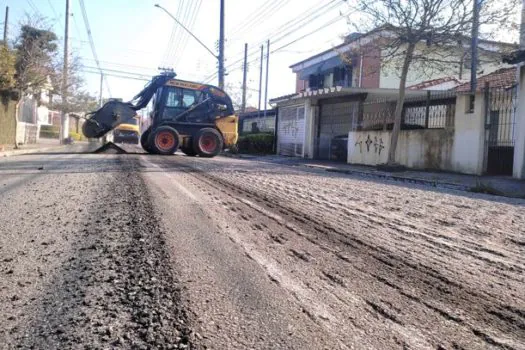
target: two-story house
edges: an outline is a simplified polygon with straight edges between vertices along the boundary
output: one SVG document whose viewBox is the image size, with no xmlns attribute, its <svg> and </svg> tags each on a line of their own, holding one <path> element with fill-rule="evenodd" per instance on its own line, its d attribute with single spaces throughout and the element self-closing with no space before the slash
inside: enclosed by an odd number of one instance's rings
<svg viewBox="0 0 525 350">
<path fill-rule="evenodd" d="M 398 70 L 394 64 L 384 62 L 388 52 L 377 43 L 382 37 L 381 33 L 373 32 L 367 34 L 353 33 L 347 36 L 342 44 L 341 44 L 289 66 L 296 75 L 296 92 L 334 87 L 339 86 L 345 88 L 374 88 L 397 89 L 399 84 Z M 417 85 L 427 81 L 445 78 L 466 81 L 470 76 L 470 41 L 465 37 L 454 50 L 448 49 L 444 64 L 437 65 L 432 69 L 432 62 L 418 63 L 414 62 L 408 76 L 407 86 Z M 502 67 L 501 60 L 501 55 L 514 49 L 516 45 L 486 40 L 479 40 L 479 63 L 478 74 L 488 74 Z M 421 47 L 425 47 L 426 43 L 421 43 Z"/>
<path fill-rule="evenodd" d="M 295 94 L 272 99 L 270 102 L 279 109 L 277 131 L 278 154 L 323 159 L 334 159 L 334 145 L 340 142 L 350 131 L 363 125 L 363 114 L 367 114 L 368 102 L 385 98 L 392 102 L 399 93 L 399 62 L 388 58 L 389 51 L 382 44 L 387 36 L 381 31 L 377 30 L 365 34 L 352 33 L 339 45 L 305 59 L 290 66 L 296 77 Z M 411 66 L 407 78 L 407 97 L 426 96 L 426 90 L 447 90 L 463 83 L 470 78 L 470 43 L 468 38 L 462 38 L 455 47 L 431 47 L 426 41 L 415 47 L 417 53 L 429 58 L 425 62 L 415 60 Z M 502 54 L 515 48 L 515 45 L 485 40 L 480 40 L 478 48 L 479 61 L 477 75 L 484 75 L 506 66 L 501 63 Z"/>
</svg>

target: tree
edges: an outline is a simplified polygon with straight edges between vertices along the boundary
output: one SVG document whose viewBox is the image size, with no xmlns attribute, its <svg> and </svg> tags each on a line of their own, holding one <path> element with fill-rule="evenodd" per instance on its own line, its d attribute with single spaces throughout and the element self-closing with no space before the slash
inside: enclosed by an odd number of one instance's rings
<svg viewBox="0 0 525 350">
<path fill-rule="evenodd" d="M 431 0 L 357 0 L 356 10 L 360 15 L 360 21 L 355 26 L 360 30 L 369 29 L 374 38 L 373 45 L 380 50 L 381 68 L 389 67 L 397 71 L 400 79 L 399 86 L 399 94 L 394 115 L 394 126 L 388 156 L 388 164 L 394 164 L 396 148 L 402 121 L 402 116 L 407 78 L 410 69 L 417 67 L 421 71 L 426 72 L 445 69 L 458 61 L 458 50 L 462 50 L 469 41 L 468 35 L 471 31 L 474 17 L 474 1 L 482 1 L 479 22 L 486 30 L 485 35 L 489 37 L 499 30 L 515 29 L 515 23 L 509 19 L 516 11 L 518 0 Z"/>
<path fill-rule="evenodd" d="M 62 90 L 63 63 L 61 59 L 58 59 L 55 63 L 54 73 L 51 80 L 52 88 L 50 92 L 50 108 L 62 111 L 66 113 L 74 112 L 83 113 L 89 112 L 95 110 L 99 104 L 96 97 L 92 96 L 87 92 L 83 90 L 84 86 L 84 81 L 79 72 L 82 66 L 80 59 L 73 54 L 68 65 L 68 71 L 67 80 L 65 88 L 67 92 L 67 100 L 62 102 L 61 88 Z"/>
<path fill-rule="evenodd" d="M 58 48 L 57 43 L 57 36 L 50 30 L 37 28 L 37 26 L 43 26 L 43 20 L 38 19 L 36 22 L 28 15 L 25 21 L 26 24 L 22 24 L 20 32 L 14 46 L 16 55 L 15 64 L 15 82 L 14 87 L 18 92 L 19 99 L 30 93 L 40 99 L 41 93 L 44 88 L 48 87 L 50 78 L 54 73 L 53 60 Z M 15 123 L 15 134 L 14 147 L 18 148 L 16 137 L 18 121 L 18 116 L 16 112 L 14 115 Z"/>
<path fill-rule="evenodd" d="M 43 88 L 49 85 L 49 79 L 54 73 L 54 69 L 53 60 L 58 48 L 57 43 L 57 36 L 52 32 L 45 29 L 41 29 L 27 25 L 23 25 L 19 37 L 18 42 L 15 46 L 16 52 L 16 61 L 15 65 L 16 71 L 16 86 L 23 94 L 29 92 L 35 94 L 39 94 Z"/>
<path fill-rule="evenodd" d="M 0 90 L 9 90 L 15 87 L 15 65 L 16 57 L 14 53 L 6 46 L 2 45 L 0 48 Z"/>
</svg>

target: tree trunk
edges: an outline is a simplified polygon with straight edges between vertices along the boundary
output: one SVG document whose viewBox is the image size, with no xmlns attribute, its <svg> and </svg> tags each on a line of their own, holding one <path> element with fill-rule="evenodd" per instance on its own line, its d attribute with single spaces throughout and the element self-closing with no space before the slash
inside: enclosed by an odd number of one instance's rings
<svg viewBox="0 0 525 350">
<path fill-rule="evenodd" d="M 394 123 L 390 147 L 388 155 L 388 159 L 387 164 L 392 165 L 396 163 L 395 154 L 396 150 L 401 126 L 402 118 L 403 107 L 405 99 L 405 94 L 406 82 L 409 68 L 412 61 L 415 45 L 416 44 L 410 43 L 406 51 L 399 84 L 399 94 L 396 106 L 394 117 Z"/>
</svg>

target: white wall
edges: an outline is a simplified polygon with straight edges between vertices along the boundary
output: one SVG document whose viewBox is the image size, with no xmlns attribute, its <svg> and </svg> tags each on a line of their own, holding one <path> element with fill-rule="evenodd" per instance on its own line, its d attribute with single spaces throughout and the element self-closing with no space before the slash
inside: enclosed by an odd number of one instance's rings
<svg viewBox="0 0 525 350">
<path fill-rule="evenodd" d="M 514 162 L 513 177 L 521 179 L 525 179 L 525 66 L 520 66 L 520 83 L 518 97 L 518 105 L 517 109 L 516 118 L 515 134 L 516 138 L 514 150 Z"/>
<path fill-rule="evenodd" d="M 469 97 L 465 95 L 458 96 L 456 108 L 456 114 L 453 128 L 437 129 L 408 130 L 400 132 L 396 153 L 396 161 L 405 166 L 416 169 L 431 169 L 451 171 L 460 173 L 481 175 L 484 170 L 485 144 L 484 113 L 484 103 L 482 94 L 477 94 L 474 113 L 467 113 Z M 375 165 L 386 163 L 391 137 L 391 131 L 358 131 L 349 133 L 348 150 L 348 163 L 354 164 Z"/>
<path fill-rule="evenodd" d="M 396 150 L 396 161 L 405 166 L 416 169 L 429 169 L 450 170 L 450 162 L 452 151 L 453 135 L 453 131 L 449 129 L 428 129 L 424 130 L 419 130 L 401 131 Z M 391 139 L 391 131 L 359 131 L 349 133 L 348 156 L 348 163 L 370 165 L 374 165 L 383 164 L 387 162 Z"/>
<path fill-rule="evenodd" d="M 485 143 L 484 114 L 484 103 L 482 94 L 477 94 L 476 97 L 474 113 L 468 113 L 469 96 L 465 95 L 458 95 L 456 107 L 456 114 L 454 122 L 454 143 L 452 153 L 452 166 L 451 170 L 463 173 L 482 175 L 484 171 Z"/>
</svg>

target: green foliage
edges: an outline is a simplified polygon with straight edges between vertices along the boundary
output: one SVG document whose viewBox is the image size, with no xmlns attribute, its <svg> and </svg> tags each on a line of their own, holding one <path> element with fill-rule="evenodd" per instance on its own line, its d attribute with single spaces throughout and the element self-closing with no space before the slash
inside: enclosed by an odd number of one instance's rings
<svg viewBox="0 0 525 350">
<path fill-rule="evenodd" d="M 69 135 L 70 138 L 76 141 L 85 141 L 86 139 L 82 134 L 74 132 L 70 132 Z"/>
<path fill-rule="evenodd" d="M 249 134 L 242 136 L 240 136 L 237 145 L 240 153 L 259 154 L 269 154 L 273 153 L 274 135 L 269 133 L 259 133 L 257 134 Z"/>
<path fill-rule="evenodd" d="M 16 71 L 16 79 L 17 87 L 24 92 L 30 89 L 34 93 L 40 92 L 43 87 L 47 85 L 48 81 L 54 73 L 53 58 L 57 50 L 57 36 L 51 31 L 36 28 L 28 25 L 23 25 L 18 40 L 19 43 L 15 46 L 17 52 L 15 65 Z"/>
<path fill-rule="evenodd" d="M 15 85 L 15 74 L 16 70 L 15 67 L 16 57 L 14 53 L 5 46 L 3 44 L 0 48 L 0 90 L 5 90 L 12 89 Z"/>
<path fill-rule="evenodd" d="M 43 138 L 49 138 L 58 139 L 59 137 L 60 128 L 58 126 L 50 125 L 42 125 L 40 129 L 40 137 Z"/>
</svg>

